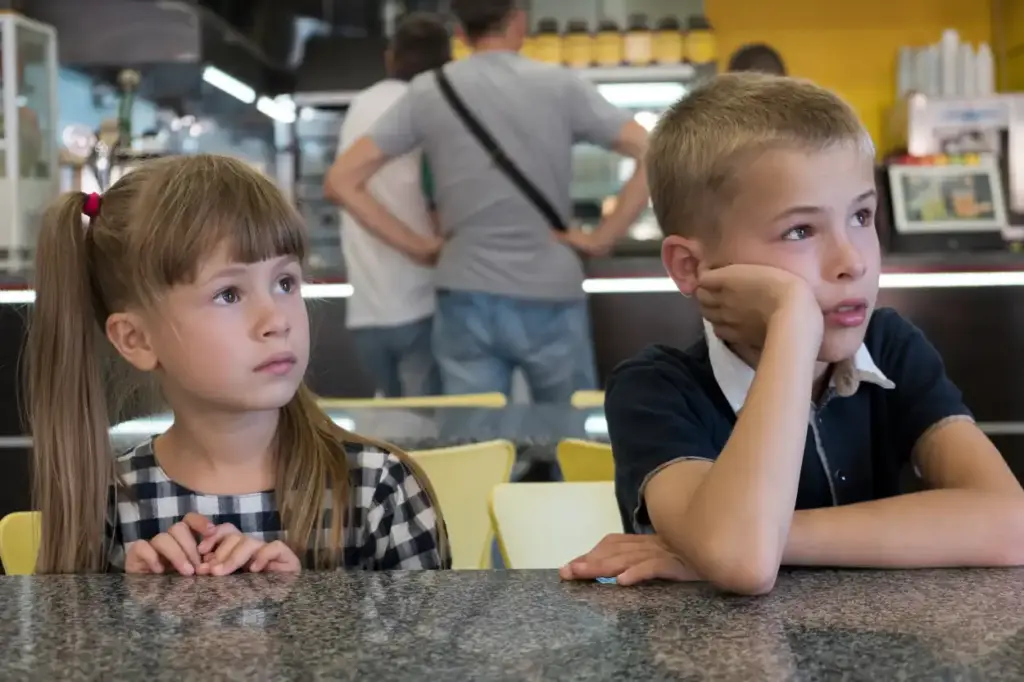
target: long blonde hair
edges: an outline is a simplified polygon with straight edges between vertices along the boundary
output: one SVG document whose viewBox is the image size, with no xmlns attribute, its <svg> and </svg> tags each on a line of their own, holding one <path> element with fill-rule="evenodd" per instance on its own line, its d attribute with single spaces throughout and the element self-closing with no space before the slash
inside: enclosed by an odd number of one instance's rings
<svg viewBox="0 0 1024 682">
<path fill-rule="evenodd" d="M 127 387 L 108 386 L 103 356 L 110 350 L 103 331 L 108 316 L 132 306 L 152 305 L 167 288 L 193 280 L 201 261 L 227 240 L 237 261 L 249 263 L 285 255 L 305 259 L 308 239 L 303 220 L 271 181 L 242 162 L 227 157 L 200 155 L 150 161 L 122 178 L 104 194 L 98 215 L 86 225 L 82 216 L 87 196 L 78 192 L 63 194 L 46 212 L 36 248 L 36 297 L 28 331 L 26 376 L 28 417 L 34 441 L 34 491 L 36 507 L 44 515 L 37 568 L 42 574 L 105 571 L 108 549 L 103 541 L 111 490 L 118 483 L 109 436 L 112 415 L 107 396 L 127 393 Z M 344 441 L 380 447 L 392 452 L 411 468 L 433 502 L 437 514 L 439 550 L 444 557 L 449 549 L 439 505 L 425 474 L 409 457 L 396 448 L 342 431 L 317 405 L 316 397 L 303 385 L 282 410 L 276 440 L 276 499 L 287 541 L 301 558 L 312 543 L 315 569 L 336 567 L 342 554 L 349 497 L 349 470 Z M 330 494 L 331 514 L 323 514 Z"/>
</svg>

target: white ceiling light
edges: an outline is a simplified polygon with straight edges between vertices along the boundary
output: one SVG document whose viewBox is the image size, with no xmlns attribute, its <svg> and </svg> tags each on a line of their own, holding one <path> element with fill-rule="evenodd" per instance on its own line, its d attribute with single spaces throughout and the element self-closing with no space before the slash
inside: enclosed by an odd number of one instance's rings
<svg viewBox="0 0 1024 682">
<path fill-rule="evenodd" d="M 296 119 L 296 107 L 294 103 L 290 98 L 283 96 L 273 99 L 261 95 L 256 102 L 256 107 L 261 113 L 282 123 L 293 123 Z"/>
<path fill-rule="evenodd" d="M 676 103 L 686 94 L 687 90 L 683 84 L 667 82 L 653 82 L 649 83 L 605 83 L 597 86 L 598 91 L 611 103 L 622 108 L 666 108 Z"/>
<path fill-rule="evenodd" d="M 251 104 L 256 101 L 256 93 L 253 88 L 215 67 L 211 66 L 207 66 L 203 72 L 203 80 L 213 86 L 232 96 L 246 104 Z"/>
</svg>

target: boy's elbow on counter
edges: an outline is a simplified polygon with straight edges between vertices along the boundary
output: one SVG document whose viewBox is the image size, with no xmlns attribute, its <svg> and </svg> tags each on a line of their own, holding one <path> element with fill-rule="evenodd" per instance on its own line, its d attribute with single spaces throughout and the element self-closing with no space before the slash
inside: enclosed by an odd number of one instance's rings
<svg viewBox="0 0 1024 682">
<path fill-rule="evenodd" d="M 689 548 L 681 554 L 691 560 L 692 567 L 700 577 L 725 592 L 741 595 L 756 596 L 768 594 L 775 586 L 780 566 L 778 549 L 770 546 L 758 546 L 766 543 L 749 542 L 739 543 L 725 541 L 720 537 L 689 543 Z"/>
</svg>

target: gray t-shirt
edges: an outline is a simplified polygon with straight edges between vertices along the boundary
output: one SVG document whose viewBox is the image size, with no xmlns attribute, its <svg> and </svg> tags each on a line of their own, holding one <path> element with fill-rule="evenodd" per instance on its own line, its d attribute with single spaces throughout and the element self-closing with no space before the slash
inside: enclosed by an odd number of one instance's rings
<svg viewBox="0 0 1024 682">
<path fill-rule="evenodd" d="M 440 289 L 485 292 L 515 297 L 554 300 L 574 300 L 582 297 L 583 266 L 575 252 L 555 240 L 552 230 L 543 217 L 502 172 L 467 129 L 440 93 L 433 72 L 415 78 L 408 93 L 382 117 L 370 134 L 374 142 L 389 157 L 401 156 L 420 146 L 430 161 L 437 201 L 446 242 L 439 261 L 436 280 Z M 610 148 L 631 116 L 608 102 L 596 89 L 569 70 L 532 61 L 510 52 L 483 52 L 444 67 L 456 92 L 522 171 L 569 222 L 572 211 L 570 192 L 573 143 L 588 143 Z"/>
</svg>

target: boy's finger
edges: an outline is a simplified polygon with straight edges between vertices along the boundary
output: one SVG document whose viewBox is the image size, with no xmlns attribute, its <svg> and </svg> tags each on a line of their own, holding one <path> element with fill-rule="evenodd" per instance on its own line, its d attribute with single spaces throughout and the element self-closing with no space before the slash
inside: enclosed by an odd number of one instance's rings
<svg viewBox="0 0 1024 682">
<path fill-rule="evenodd" d="M 665 557 L 653 558 L 630 567 L 617 576 L 617 582 L 624 586 L 631 586 L 655 580 L 664 580 L 676 582 L 694 581 L 699 579 L 694 573 L 683 564 L 677 560 Z"/>
</svg>

